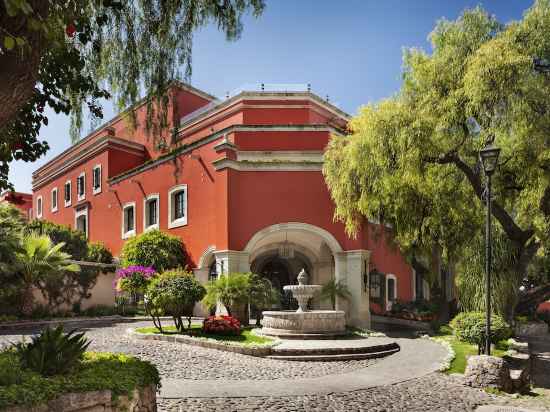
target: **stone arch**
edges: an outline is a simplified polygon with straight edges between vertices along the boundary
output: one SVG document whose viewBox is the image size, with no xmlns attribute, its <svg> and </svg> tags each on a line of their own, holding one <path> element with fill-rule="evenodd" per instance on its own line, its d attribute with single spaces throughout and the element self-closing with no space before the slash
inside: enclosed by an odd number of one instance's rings
<svg viewBox="0 0 550 412">
<path fill-rule="evenodd" d="M 199 259 L 197 269 L 204 269 L 209 268 L 210 264 L 211 264 L 213 259 L 215 259 L 214 253 L 216 250 L 216 246 L 212 245 L 210 245 L 202 254 Z"/>
<path fill-rule="evenodd" d="M 275 224 L 264 228 L 254 234 L 245 247 L 244 251 L 251 254 L 255 248 L 257 243 L 267 236 L 278 232 L 291 231 L 304 232 L 316 235 L 323 239 L 333 254 L 338 253 L 343 251 L 342 247 L 334 236 L 326 230 L 310 224 L 297 222 L 289 222 L 285 223 Z"/>
</svg>

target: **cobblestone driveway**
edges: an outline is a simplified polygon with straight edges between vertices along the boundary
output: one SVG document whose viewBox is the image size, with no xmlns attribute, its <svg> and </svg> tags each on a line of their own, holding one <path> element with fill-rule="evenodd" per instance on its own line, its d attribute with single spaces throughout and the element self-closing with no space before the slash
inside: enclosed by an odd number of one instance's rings
<svg viewBox="0 0 550 412">
<path fill-rule="evenodd" d="M 516 399 L 491 395 L 484 392 L 462 386 L 456 380 L 441 373 L 434 373 L 424 377 L 401 383 L 352 392 L 288 397 L 247 397 L 245 392 L 241 398 L 205 398 L 159 399 L 159 411 L 189 412 L 198 411 L 275 411 L 279 412 L 294 411 L 420 411 L 473 411 L 478 406 L 484 404 L 495 404 L 522 405 L 547 411 L 541 403 L 531 399 Z M 214 386 L 217 379 L 267 379 L 311 377 L 331 375 L 338 380 L 338 374 L 370 366 L 374 361 L 322 362 L 286 362 L 263 359 L 182 344 L 156 341 L 141 341 L 130 338 L 126 333 L 127 327 L 149 326 L 149 322 L 109 325 L 86 329 L 87 334 L 93 341 L 90 350 L 123 352 L 130 353 L 155 363 L 164 377 L 187 379 L 212 379 Z M 0 335 L 0 346 L 21 339 L 22 335 L 5 333 Z"/>
</svg>

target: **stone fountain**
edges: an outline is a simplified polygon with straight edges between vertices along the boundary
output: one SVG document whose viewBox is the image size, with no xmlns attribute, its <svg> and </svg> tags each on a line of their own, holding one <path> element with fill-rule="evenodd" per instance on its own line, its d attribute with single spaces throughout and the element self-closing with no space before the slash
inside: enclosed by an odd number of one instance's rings
<svg viewBox="0 0 550 412">
<path fill-rule="evenodd" d="M 292 295 L 298 302 L 299 308 L 295 311 L 263 311 L 263 327 L 261 333 L 265 335 L 276 336 L 288 338 L 318 338 L 342 335 L 346 335 L 345 315 L 345 311 L 333 310 L 308 310 L 307 307 L 309 300 L 322 289 L 321 285 L 307 285 L 307 273 L 303 268 L 297 278 L 299 284 L 283 286 L 285 291 L 291 291 Z"/>
</svg>

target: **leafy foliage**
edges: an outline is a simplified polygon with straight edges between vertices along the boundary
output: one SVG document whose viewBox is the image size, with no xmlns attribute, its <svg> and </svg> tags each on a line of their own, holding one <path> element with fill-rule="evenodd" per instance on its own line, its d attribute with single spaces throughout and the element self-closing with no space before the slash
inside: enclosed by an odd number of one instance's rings
<svg viewBox="0 0 550 412">
<path fill-rule="evenodd" d="M 129 266 L 117 270 L 115 279 L 114 280 L 115 288 L 117 292 L 126 292 L 133 295 L 146 293 L 145 292 L 151 280 L 156 275 L 156 271 L 152 267 L 136 266 Z"/>
<path fill-rule="evenodd" d="M 16 258 L 16 253 L 20 246 L 21 233 L 24 226 L 23 218 L 18 209 L 8 203 L 2 202 L 0 205 L 0 313 L 13 313 L 16 308 L 20 306 L 20 292 L 22 288 L 22 282 L 13 269 L 13 265 Z"/>
<path fill-rule="evenodd" d="M 60 250 L 65 246 L 63 242 L 54 245 L 51 239 L 48 236 L 31 233 L 23 236 L 20 252 L 16 252 L 16 260 L 15 265 L 17 273 L 21 276 L 25 289 L 24 302 L 22 310 L 24 314 L 29 314 L 32 308 L 33 298 L 31 287 L 39 285 L 43 281 L 47 279 L 58 278 L 62 278 L 66 272 L 79 272 L 81 268 L 77 265 L 69 262 L 70 255 Z"/>
<path fill-rule="evenodd" d="M 0 353 L 0 387 L 18 384 L 22 383 L 23 376 L 21 368 L 21 363 L 19 358 L 15 350 L 11 349 L 12 350 L 6 350 Z"/>
<path fill-rule="evenodd" d="M 223 335 L 239 335 L 241 332 L 241 326 L 239 320 L 234 317 L 230 316 L 210 316 L 204 320 L 202 329 L 204 333 L 208 334 Z"/>
<path fill-rule="evenodd" d="M 450 324 L 456 337 L 461 340 L 469 343 L 478 345 L 478 350 L 484 345 L 486 337 L 485 331 L 486 323 L 485 313 L 481 312 L 461 312 L 452 320 Z M 508 338 L 513 334 L 509 326 L 500 315 L 493 314 L 491 317 L 491 342 L 496 344 L 498 342 Z"/>
<path fill-rule="evenodd" d="M 331 303 L 333 310 L 337 309 L 336 308 L 336 297 L 341 298 L 345 300 L 350 300 L 351 294 L 349 290 L 345 284 L 332 278 L 329 282 L 328 282 L 322 287 L 320 296 L 324 299 L 329 299 Z"/>
<path fill-rule="evenodd" d="M 21 360 L 22 366 L 38 373 L 44 376 L 50 376 L 67 373 L 76 367 L 83 357 L 84 353 L 91 342 L 84 337 L 84 333 L 76 333 L 74 330 L 65 334 L 61 325 L 54 329 L 47 328 L 39 335 L 31 337 L 31 343 L 20 343 L 15 346 L 16 351 Z"/>
<path fill-rule="evenodd" d="M 404 52 L 403 84 L 399 93 L 379 103 L 366 106 L 350 121 L 350 136 L 333 136 L 325 156 L 324 175 L 336 205 L 335 218 L 344 222 L 349 233 L 355 233 L 365 217 L 391 224 L 397 245 L 411 256 L 430 256 L 435 247 L 442 250 L 445 261 L 455 263 L 463 257 L 462 252 L 483 229 L 483 174 L 477 152 L 492 139 L 502 149 L 499 168 L 493 177 L 494 194 L 493 213 L 498 226 L 518 251 L 513 268 L 516 277 L 521 279 L 528 264 L 540 247 L 548 248 L 550 229 L 550 148 L 549 143 L 550 77 L 537 69 L 537 61 L 550 61 L 550 0 L 537 0 L 520 21 L 504 25 L 480 8 L 467 10 L 455 21 L 440 20 L 431 35 L 432 53 L 410 48 Z M 477 119 L 481 130 L 472 127 L 472 119 Z"/>
<path fill-rule="evenodd" d="M 186 317 L 188 322 L 187 329 L 191 328 L 191 320 L 195 303 L 199 302 L 206 295 L 206 290 L 190 271 L 179 269 L 164 272 L 156 278 L 152 280 L 147 290 L 147 307 L 158 329 L 162 332 L 159 316 L 163 314 L 169 315 L 173 317 L 176 328 L 182 333 L 185 328 L 181 317 Z"/>
<path fill-rule="evenodd" d="M 66 375 L 55 375 L 48 378 L 30 370 L 20 368 L 21 383 L 15 385 L 5 386 L 0 385 L 0 408 L 15 405 L 24 405 L 28 407 L 49 401 L 65 393 L 86 392 L 90 391 L 111 390 L 114 397 L 131 394 L 137 388 L 151 385 L 160 386 L 160 377 L 157 368 L 149 362 L 124 354 L 98 353 L 86 352 L 79 366 L 73 373 Z M 0 359 L 4 358 L 8 352 L 0 352 Z"/>
<path fill-rule="evenodd" d="M 206 286 L 206 294 L 202 302 L 209 308 L 214 308 L 220 301 L 225 307 L 230 315 L 236 310 L 238 305 L 242 305 L 248 303 L 250 295 L 251 273 L 228 273 L 230 274 L 220 276 L 215 280 L 210 281 Z"/>
<path fill-rule="evenodd" d="M 84 104 L 94 120 L 102 117 L 101 99 L 111 97 L 106 88 L 114 93 L 116 105 L 121 109 L 138 102 L 142 87 L 149 96 L 147 122 L 148 127 L 154 124 L 162 128 L 168 127 L 168 105 L 170 97 L 164 93 L 168 82 L 175 78 L 189 78 L 191 71 L 192 40 L 195 30 L 212 22 L 231 40 L 238 39 L 242 30 L 241 17 L 250 10 L 256 17 L 263 11 L 263 0 L 232 0 L 221 2 L 214 0 L 139 1 L 135 2 L 70 0 L 62 3 L 47 1 L 19 0 L 7 0 L 0 3 L 0 43 L 4 52 L 0 56 L 0 72 L 5 83 L 0 82 L 0 96 L 13 96 L 14 79 L 26 79 L 19 86 L 19 93 L 0 110 L 0 189 L 7 186 L 7 174 L 11 160 L 35 161 L 49 149 L 47 142 L 39 141 L 38 136 L 41 125 L 49 123 L 44 111 L 47 105 L 58 113 L 72 113 L 72 134 L 76 137 L 81 129 Z"/>
<path fill-rule="evenodd" d="M 28 223 L 25 229 L 27 233 L 36 233 L 49 236 L 54 244 L 64 243 L 63 251 L 71 256 L 75 260 L 86 261 L 88 256 L 88 243 L 85 235 L 82 231 L 75 230 L 70 227 L 43 220 L 36 219 Z"/>
<path fill-rule="evenodd" d="M 152 266 L 156 271 L 160 272 L 182 266 L 185 262 L 187 258 L 184 246 L 180 238 L 165 233 L 159 230 L 150 230 L 128 240 L 124 244 L 121 255 L 121 264 L 124 266 L 136 265 L 147 266 Z"/>
<path fill-rule="evenodd" d="M 99 242 L 94 242 L 89 244 L 88 245 L 87 258 L 85 259 L 89 262 L 95 262 L 105 264 L 113 264 L 113 256 L 111 252 L 103 243 Z"/>
</svg>

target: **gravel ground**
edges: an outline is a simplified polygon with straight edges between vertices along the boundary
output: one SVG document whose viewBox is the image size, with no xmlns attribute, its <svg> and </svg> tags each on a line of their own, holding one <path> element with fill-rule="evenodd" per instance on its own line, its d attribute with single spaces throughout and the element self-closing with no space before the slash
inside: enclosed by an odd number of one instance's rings
<svg viewBox="0 0 550 412">
<path fill-rule="evenodd" d="M 375 412 L 408 411 L 412 412 L 443 411 L 474 411 L 477 406 L 487 404 L 518 406 L 540 411 L 550 411 L 549 399 L 550 393 L 537 397 L 496 396 L 461 385 L 457 379 L 440 373 L 434 373 L 424 377 L 401 383 L 352 392 L 289 397 L 247 397 L 244 393 L 242 398 L 212 398 L 158 399 L 159 411 L 181 412 L 208 411 L 275 411 L 279 412 L 296 411 L 371 411 Z M 150 326 L 150 322 L 108 325 L 86 329 L 86 333 L 93 341 L 90 350 L 122 352 L 133 354 L 156 364 L 163 377 L 189 379 L 269 379 L 314 377 L 347 372 L 372 365 L 374 360 L 339 362 L 288 362 L 257 358 L 177 343 L 131 339 L 125 332 L 128 327 Z M 25 335 L 2 332 L 0 336 L 0 347 L 20 339 Z M 550 363 L 546 362 L 538 372 L 546 377 Z"/>
<path fill-rule="evenodd" d="M 388 412 L 415 411 L 423 412 L 428 411 L 472 411 L 479 405 L 489 403 L 495 398 L 481 391 L 470 389 L 458 384 L 445 375 L 437 373 L 423 378 L 394 385 L 383 386 L 367 390 L 325 395 L 286 397 L 273 398 L 269 397 L 238 398 L 228 399 L 221 398 L 213 399 L 194 398 L 178 399 L 159 399 L 159 411 L 182 412 L 205 411 L 275 411 L 279 412 L 294 411 L 384 411 Z"/>
<path fill-rule="evenodd" d="M 338 362 L 305 362 L 283 361 L 260 358 L 178 343 L 158 341 L 147 341 L 131 338 L 125 331 L 130 327 L 152 326 L 151 322 L 138 322 L 140 323 L 123 324 L 87 329 L 87 336 L 93 340 L 88 350 L 95 351 L 105 351 L 129 353 L 154 363 L 158 367 L 162 377 L 200 380 L 209 379 L 254 379 L 307 378 L 348 372 L 373 365 L 377 360 L 344 361 Z M 20 340 L 23 335 L 0 335 L 0 344 Z"/>
</svg>

